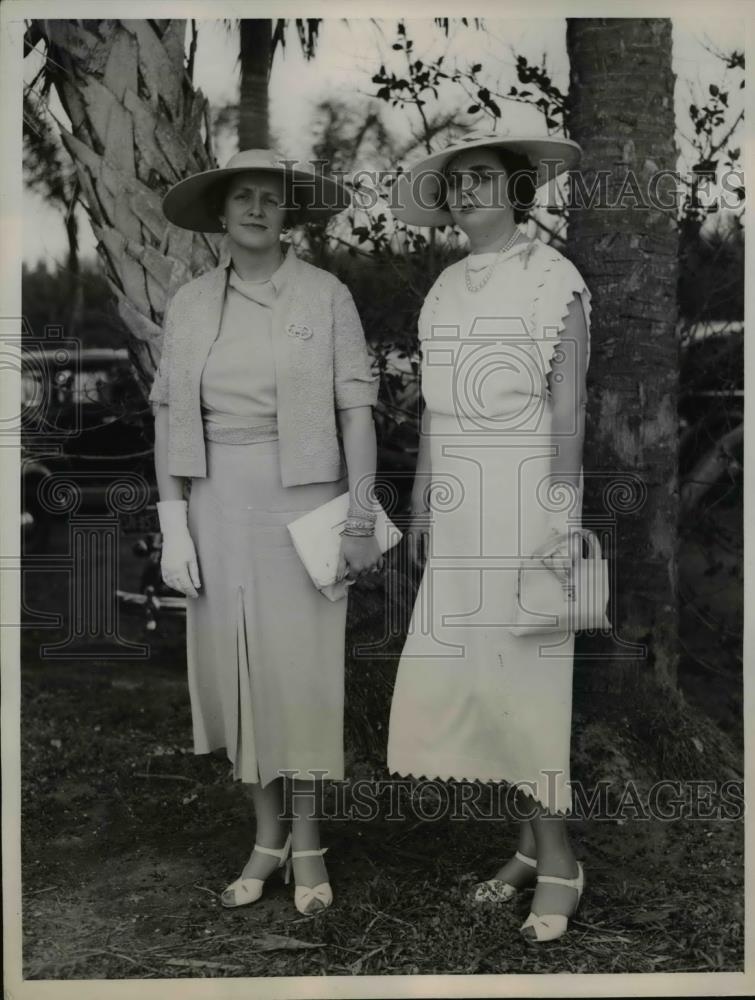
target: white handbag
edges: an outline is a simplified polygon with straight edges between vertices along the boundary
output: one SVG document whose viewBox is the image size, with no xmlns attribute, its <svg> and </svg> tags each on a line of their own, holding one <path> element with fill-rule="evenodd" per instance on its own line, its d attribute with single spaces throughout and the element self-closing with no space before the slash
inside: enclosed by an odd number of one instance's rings
<svg viewBox="0 0 755 1000">
<path fill-rule="evenodd" d="M 341 534 L 347 518 L 350 494 L 346 492 L 298 518 L 287 525 L 294 546 L 314 584 L 329 600 L 336 601 L 344 597 L 354 580 L 336 580 L 341 543 Z M 401 540 L 402 532 L 393 523 L 383 509 L 379 506 L 374 535 L 383 553 Z"/>
<path fill-rule="evenodd" d="M 570 576 L 570 584 L 563 585 L 556 574 L 536 557 L 524 560 L 518 570 L 517 594 L 514 611 L 514 620 L 511 632 L 517 636 L 579 631 L 610 630 L 611 624 L 606 613 L 609 596 L 608 562 L 602 555 L 599 538 L 593 531 L 581 528 L 569 528 L 569 534 L 577 533 L 587 542 L 589 555 L 584 559 L 580 548 L 580 558 L 575 560 L 571 570 L 571 560 L 565 557 L 562 564 Z"/>
</svg>

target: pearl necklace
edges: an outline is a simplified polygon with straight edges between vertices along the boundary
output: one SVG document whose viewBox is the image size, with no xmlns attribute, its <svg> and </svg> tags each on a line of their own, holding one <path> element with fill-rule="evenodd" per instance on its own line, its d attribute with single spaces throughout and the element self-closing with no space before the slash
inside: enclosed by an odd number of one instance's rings
<svg viewBox="0 0 755 1000">
<path fill-rule="evenodd" d="M 470 293 L 475 293 L 480 291 L 489 281 L 493 273 L 493 271 L 501 256 L 512 247 L 520 234 L 520 230 L 516 227 L 511 237 L 505 245 L 497 251 L 494 260 L 488 265 L 483 279 L 475 286 L 471 280 L 469 266 L 469 254 L 467 257 L 465 267 L 465 279 L 467 288 Z"/>
</svg>

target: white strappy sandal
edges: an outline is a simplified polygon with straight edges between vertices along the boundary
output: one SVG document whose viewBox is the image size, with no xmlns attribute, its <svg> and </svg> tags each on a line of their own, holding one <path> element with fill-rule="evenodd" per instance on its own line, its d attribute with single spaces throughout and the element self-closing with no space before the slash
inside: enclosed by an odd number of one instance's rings
<svg viewBox="0 0 755 1000">
<path fill-rule="evenodd" d="M 547 941 L 558 939 L 566 932 L 569 918 L 574 915 L 580 903 L 585 883 L 583 866 L 581 862 L 577 862 L 578 870 L 578 875 L 572 879 L 546 875 L 537 875 L 537 883 L 549 883 L 571 887 L 576 890 L 577 896 L 571 911 L 568 915 L 560 914 L 545 914 L 537 915 L 531 912 L 520 928 L 522 935 L 526 940 Z M 531 928 L 533 933 L 527 933 L 526 928 Z"/>
<path fill-rule="evenodd" d="M 295 889 L 294 900 L 296 908 L 299 912 L 305 915 L 313 914 L 329 907 L 333 901 L 333 896 L 330 884 L 327 880 L 313 887 L 296 885 Z M 291 860 L 298 858 L 310 856 L 322 856 L 328 848 L 315 849 L 292 852 Z"/>
<path fill-rule="evenodd" d="M 266 879 L 251 877 L 245 878 L 241 876 L 228 886 L 221 895 L 221 903 L 225 908 L 230 908 L 248 905 L 257 901 L 262 895 Z M 291 863 L 289 856 L 291 848 L 291 836 L 290 832 L 282 849 L 272 849 L 255 844 L 253 850 L 263 854 L 271 855 L 278 858 L 279 862 L 274 872 L 282 868 L 284 869 L 284 883 L 289 884 Z"/>
<path fill-rule="evenodd" d="M 473 903 L 492 903 L 496 904 L 509 902 L 522 890 L 501 879 L 494 878 L 474 884 L 470 898 Z M 538 866 L 536 859 L 528 857 L 517 850 L 514 855 L 516 859 L 534 869 Z"/>
</svg>

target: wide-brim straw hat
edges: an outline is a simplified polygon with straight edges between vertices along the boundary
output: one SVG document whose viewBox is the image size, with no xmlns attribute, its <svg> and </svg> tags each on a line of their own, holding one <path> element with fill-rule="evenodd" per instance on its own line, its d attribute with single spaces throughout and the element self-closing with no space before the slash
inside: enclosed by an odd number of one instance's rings
<svg viewBox="0 0 755 1000">
<path fill-rule="evenodd" d="M 351 195 L 347 188 L 336 178 L 315 171 L 283 157 L 268 149 L 248 149 L 236 153 L 223 168 L 212 169 L 195 174 L 173 185 L 164 197 L 162 203 L 163 213 L 170 222 L 182 228 L 194 231 L 213 233 L 223 232 L 218 216 L 213 209 L 208 196 L 216 184 L 237 174 L 248 172 L 277 173 L 283 177 L 285 199 L 308 219 L 324 221 L 351 205 Z"/>
<path fill-rule="evenodd" d="M 443 149 L 424 158 L 396 179 L 395 188 L 391 195 L 390 207 L 394 216 L 407 224 L 430 227 L 454 224 L 449 210 L 438 206 L 442 189 L 442 170 L 451 158 L 460 152 L 482 147 L 506 150 L 526 156 L 536 174 L 536 187 L 540 187 L 565 171 L 573 169 L 579 161 L 583 150 L 575 141 L 564 138 L 516 135 L 503 135 L 496 133 L 481 135 L 477 133 L 454 141 Z"/>
</svg>

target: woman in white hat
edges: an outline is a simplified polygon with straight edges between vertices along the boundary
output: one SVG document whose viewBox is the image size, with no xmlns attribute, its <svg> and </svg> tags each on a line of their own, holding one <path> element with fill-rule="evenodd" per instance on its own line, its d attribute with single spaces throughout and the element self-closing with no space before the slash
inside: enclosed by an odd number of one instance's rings
<svg viewBox="0 0 755 1000">
<path fill-rule="evenodd" d="M 581 149 L 573 142 L 551 138 L 485 136 L 455 143 L 400 176 L 391 208 L 400 220 L 420 226 L 457 225 L 469 239 L 470 255 L 445 269 L 429 291 L 419 317 L 422 388 L 425 405 L 412 504 L 415 520 L 408 534 L 415 558 L 426 548 L 426 562 L 396 680 L 390 719 L 387 766 L 391 772 L 418 777 L 507 783 L 521 822 L 518 850 L 472 893 L 476 901 L 509 902 L 519 890 L 536 884 L 530 913 L 520 931 L 530 941 L 561 937 L 581 897 L 584 877 L 570 845 L 564 818 L 572 809 L 569 768 L 574 633 L 513 635 L 519 557 L 540 553 L 547 566 L 563 568 L 576 554 L 576 535 L 569 541 L 568 526 L 581 520 L 583 430 L 589 343 L 590 293 L 577 269 L 557 250 L 519 230 L 540 184 L 576 164 Z"/>
<path fill-rule="evenodd" d="M 150 395 L 155 409 L 155 456 L 163 546 L 161 568 L 166 584 L 187 594 L 187 658 L 195 753 L 225 749 L 235 778 L 250 786 L 256 814 L 256 841 L 241 874 L 221 895 L 225 907 L 244 906 L 261 898 L 265 880 L 279 868 L 288 878 L 293 860 L 296 908 L 304 914 L 326 908 L 332 900 L 315 814 L 323 779 L 343 779 L 344 640 L 347 599 L 333 600 L 316 589 L 292 545 L 286 524 L 348 490 L 351 506 L 343 536 L 339 574 L 342 592 L 361 575 L 382 569 L 382 555 L 374 535 L 375 512 L 371 494 L 377 454 L 373 416 L 378 387 L 357 312 L 348 289 L 334 276 L 301 260 L 281 240 L 282 231 L 305 217 L 325 219 L 349 204 L 349 193 L 336 181 L 277 159 L 269 150 L 243 150 L 226 167 L 194 175 L 173 186 L 162 203 L 168 221 L 186 230 L 227 234 L 219 265 L 180 287 L 166 309 L 161 360 Z M 292 780 L 291 826 L 284 822 L 284 780 Z M 182 493 L 188 479 L 191 487 L 188 504 Z"/>
</svg>

